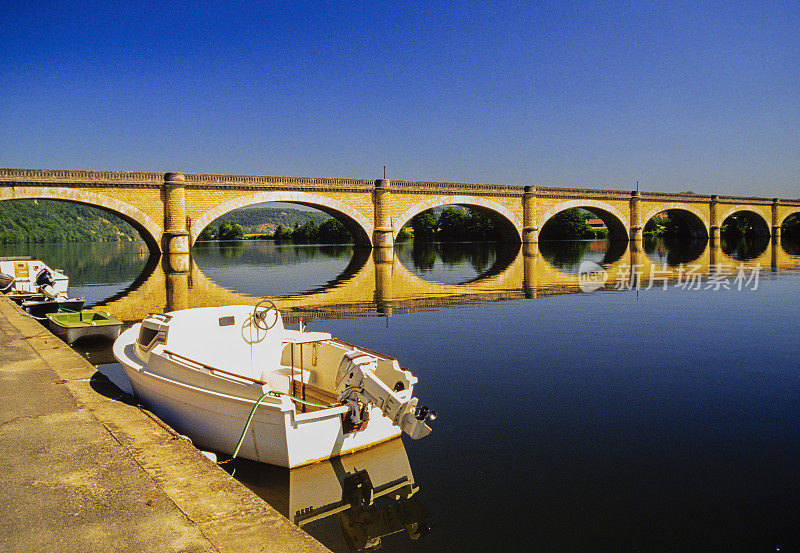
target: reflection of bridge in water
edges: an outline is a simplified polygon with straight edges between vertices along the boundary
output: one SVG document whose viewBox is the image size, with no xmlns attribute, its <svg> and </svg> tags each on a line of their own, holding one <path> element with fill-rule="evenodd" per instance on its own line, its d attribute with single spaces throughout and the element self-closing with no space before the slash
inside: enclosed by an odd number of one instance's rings
<svg viewBox="0 0 800 553">
<path fill-rule="evenodd" d="M 272 296 L 288 320 L 299 318 L 335 318 L 365 313 L 387 314 L 453 305 L 483 303 L 581 292 L 578 271 L 565 271 L 550 262 L 537 244 L 525 244 L 504 254 L 499 250 L 496 264 L 481 276 L 469 282 L 458 284 L 446 284 L 423 279 L 407 268 L 391 250 L 357 249 L 347 269 L 337 278 L 318 289 L 294 295 Z M 731 285 L 740 265 L 748 266 L 747 277 L 757 265 L 766 270 L 800 269 L 800 255 L 789 254 L 776 239 L 766 239 L 747 260 L 741 261 L 725 253 L 715 240 L 698 242 L 678 259 L 672 258 L 664 251 L 645 252 L 639 242 L 612 243 L 601 262 L 607 273 L 607 289 L 630 283 L 632 275 L 639 275 L 642 288 L 653 277 L 655 286 L 685 278 L 686 269 L 691 268 L 692 275 L 725 277 Z M 165 258 L 152 257 L 143 273 L 125 291 L 100 303 L 123 321 L 138 321 L 151 312 L 162 312 L 195 307 L 235 304 L 253 305 L 261 298 L 224 288 L 209 278 L 190 260 L 188 272 L 171 271 L 170 267 L 188 265 Z"/>
</svg>

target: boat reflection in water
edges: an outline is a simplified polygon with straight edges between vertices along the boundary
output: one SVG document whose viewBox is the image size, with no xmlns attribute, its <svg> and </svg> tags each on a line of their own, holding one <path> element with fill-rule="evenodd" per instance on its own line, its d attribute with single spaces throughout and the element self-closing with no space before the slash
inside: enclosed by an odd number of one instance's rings
<svg viewBox="0 0 800 553">
<path fill-rule="evenodd" d="M 396 439 L 364 451 L 319 463 L 294 469 L 287 469 L 240 459 L 223 462 L 222 466 L 281 513 L 334 551 L 351 551 L 372 550 L 382 547 L 382 538 L 404 531 L 410 539 L 417 539 L 428 532 L 431 515 L 415 494 L 419 491 L 402 440 Z"/>
</svg>

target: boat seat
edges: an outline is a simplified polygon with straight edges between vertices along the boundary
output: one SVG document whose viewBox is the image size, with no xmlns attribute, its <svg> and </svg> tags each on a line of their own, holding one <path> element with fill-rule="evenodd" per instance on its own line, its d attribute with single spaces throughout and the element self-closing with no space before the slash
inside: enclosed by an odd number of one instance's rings
<svg viewBox="0 0 800 553">
<path fill-rule="evenodd" d="M 285 366 L 280 366 L 276 367 L 262 369 L 259 379 L 265 382 L 272 388 L 285 393 L 289 391 L 291 383 L 291 376 L 292 372 L 291 367 Z M 303 371 L 302 380 L 308 384 L 314 381 L 315 375 L 307 369 Z M 298 368 L 294 368 L 294 378 L 297 383 L 301 382 L 301 376 Z"/>
</svg>

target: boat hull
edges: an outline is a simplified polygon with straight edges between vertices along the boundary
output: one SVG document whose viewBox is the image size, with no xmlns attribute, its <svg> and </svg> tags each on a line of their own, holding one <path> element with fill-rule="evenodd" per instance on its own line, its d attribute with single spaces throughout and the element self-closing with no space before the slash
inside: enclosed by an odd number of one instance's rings
<svg viewBox="0 0 800 553">
<path fill-rule="evenodd" d="M 354 452 L 399 436 L 402 431 L 376 409 L 370 411 L 370 420 L 365 429 L 346 434 L 342 430 L 342 418 L 345 408 L 334 408 L 307 414 L 297 414 L 293 411 L 283 411 L 271 405 L 259 405 L 243 440 L 238 456 L 260 462 L 292 468 Z M 123 364 L 135 396 L 149 409 L 180 434 L 188 436 L 197 447 L 233 455 L 254 404 L 252 400 L 215 393 L 161 377 L 143 370 L 137 370 Z"/>
<path fill-rule="evenodd" d="M 94 320 L 81 324 L 71 324 L 66 320 L 62 321 L 58 314 L 48 314 L 49 323 L 49 327 L 52 333 L 59 337 L 67 343 L 72 344 L 80 339 L 100 339 L 115 340 L 120 334 L 122 326 L 122 321 L 101 315 Z M 89 311 L 83 311 L 90 317 L 94 319 L 97 312 Z M 76 315 L 72 313 L 63 315 Z"/>
<path fill-rule="evenodd" d="M 136 397 L 142 404 L 179 433 L 188 436 L 196 446 L 232 455 L 235 451 L 250 414 L 258 399 L 267 390 L 250 383 L 244 383 L 211 374 L 185 369 L 161 356 L 152 355 L 147 365 L 134 354 L 134 342 L 139 331 L 139 325 L 135 325 L 120 336 L 114 344 L 114 355 L 121 363 Z M 375 406 L 369 410 L 369 423 L 362 429 L 345 433 L 343 427 L 343 415 L 347 413 L 347 407 L 341 405 L 306 413 L 298 412 L 287 396 L 269 397 L 258 404 L 237 456 L 265 463 L 292 468 L 358 451 L 397 437 L 403 432 Z"/>
<path fill-rule="evenodd" d="M 38 318 L 44 318 L 49 314 L 55 313 L 62 310 L 67 310 L 72 312 L 81 310 L 85 302 L 85 298 L 72 298 L 64 300 L 53 300 L 47 299 L 39 301 L 34 300 L 22 302 L 22 307 L 32 316 Z"/>
</svg>

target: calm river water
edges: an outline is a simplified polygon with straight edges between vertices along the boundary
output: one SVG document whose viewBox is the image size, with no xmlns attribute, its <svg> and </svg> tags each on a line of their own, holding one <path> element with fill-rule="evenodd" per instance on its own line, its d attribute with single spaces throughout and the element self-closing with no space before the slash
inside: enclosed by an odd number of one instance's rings
<svg viewBox="0 0 800 553">
<path fill-rule="evenodd" d="M 416 396 L 439 412 L 432 434 L 424 440 L 396 442 L 350 458 L 292 472 L 238 460 L 236 476 L 335 551 L 347 551 L 346 534 L 362 546 L 382 534 L 385 551 L 487 551 L 526 550 L 564 552 L 787 551 L 800 549 L 800 316 L 800 253 L 796 244 L 737 243 L 710 250 L 708 244 L 676 244 L 647 242 L 641 253 L 599 242 L 542 243 L 533 253 L 482 244 L 398 246 L 387 284 L 371 257 L 341 246 L 277 246 L 270 243 L 198 244 L 193 251 L 189 295 L 210 288 L 247 296 L 277 296 L 279 306 L 334 298 L 337 290 L 349 297 L 346 308 L 325 305 L 308 327 L 396 357 L 419 378 Z M 157 272 L 141 244 L 4 247 L 0 254 L 29 253 L 70 274 L 72 293 L 111 307 L 138 293 Z M 335 513 L 343 475 L 366 468 L 377 491 L 399 485 L 359 512 Z M 573 279 L 585 260 L 610 269 L 605 288 L 583 293 Z M 650 268 L 638 289 L 623 277 L 642 259 Z M 668 268 L 673 273 L 646 290 L 648 277 Z M 359 297 L 366 270 L 372 287 Z M 700 276 L 688 286 L 686 276 L 693 270 Z M 101 369 L 115 375 L 113 364 Z"/>
</svg>

